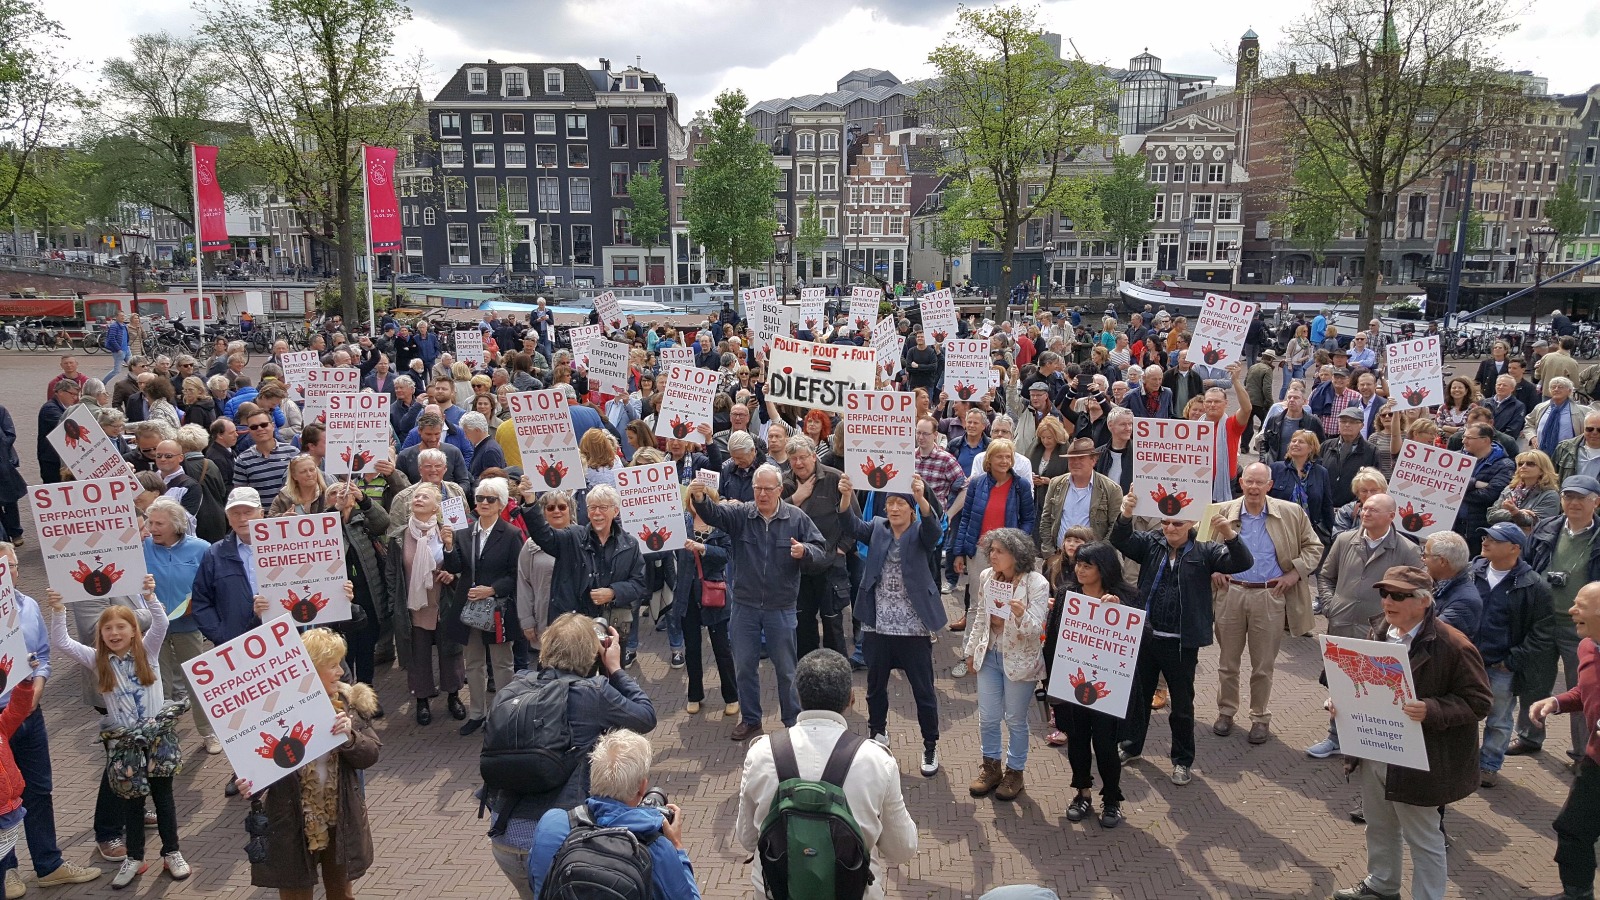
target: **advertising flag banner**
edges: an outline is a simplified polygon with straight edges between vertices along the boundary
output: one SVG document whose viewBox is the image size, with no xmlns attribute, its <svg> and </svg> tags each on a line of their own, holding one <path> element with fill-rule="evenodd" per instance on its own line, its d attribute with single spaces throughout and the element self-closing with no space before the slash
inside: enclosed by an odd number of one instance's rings
<svg viewBox="0 0 1600 900">
<path fill-rule="evenodd" d="M 825 313 L 826 289 L 818 287 L 801 288 L 801 298 L 799 318 L 800 330 L 814 334 L 828 324 Z"/>
<path fill-rule="evenodd" d="M 114 477 L 133 478 L 134 472 L 86 406 L 79 404 L 69 408 L 59 425 L 47 436 L 49 441 L 76 480 L 85 481 Z"/>
<path fill-rule="evenodd" d="M 307 373 L 312 370 L 321 368 L 320 358 L 315 350 L 305 350 L 303 351 L 287 351 L 282 356 L 282 365 L 286 385 L 290 391 L 290 397 L 298 404 L 303 404 L 309 377 Z M 422 393 L 419 387 L 418 394 Z"/>
<path fill-rule="evenodd" d="M 780 336 L 774 339 L 768 370 L 768 398 L 776 402 L 845 413 L 845 395 L 852 390 L 869 391 L 876 387 L 877 354 L 873 348 L 847 345 L 821 344 Z"/>
<path fill-rule="evenodd" d="M 399 250 L 403 242 L 402 229 L 395 179 L 397 151 L 391 148 L 364 146 L 366 173 L 366 195 L 369 219 L 368 223 L 369 251 L 375 255 Z"/>
<path fill-rule="evenodd" d="M 1241 358 L 1246 335 L 1257 308 L 1257 304 L 1207 292 L 1204 298 L 1200 316 L 1191 340 L 1191 353 L 1195 355 L 1194 362 L 1213 367 L 1224 367 Z"/>
<path fill-rule="evenodd" d="M 874 286 L 857 285 L 852 287 L 849 308 L 850 327 L 857 332 L 865 330 L 873 323 L 878 321 L 882 295 L 881 289 Z"/>
<path fill-rule="evenodd" d="M 15 580 L 10 561 L 6 556 L 0 554 L 0 680 L 0 689 L 7 683 L 16 683 L 29 674 L 28 651 L 21 613 L 21 602 L 15 587 Z"/>
<path fill-rule="evenodd" d="M 1442 350 L 1439 337 L 1435 335 L 1412 340 L 1392 342 L 1386 346 L 1386 368 L 1390 399 L 1395 405 L 1394 409 L 1402 411 L 1442 403 L 1444 399 Z"/>
<path fill-rule="evenodd" d="M 587 371 L 590 390 L 612 397 L 628 394 L 630 369 L 629 365 L 630 345 L 603 337 L 589 343 L 589 359 Z"/>
<path fill-rule="evenodd" d="M 1395 524 L 1405 532 L 1420 538 L 1453 528 L 1458 510 L 1464 501 L 1469 482 L 1477 460 L 1466 452 L 1456 452 L 1406 439 L 1397 455 L 1388 490 L 1396 505 Z"/>
<path fill-rule="evenodd" d="M 539 491 L 560 490 L 576 491 L 586 488 L 584 468 L 572 419 L 569 402 L 561 389 L 544 390 L 509 394 L 506 399 L 515 425 L 516 436 L 524 470 Z"/>
<path fill-rule="evenodd" d="M 237 777 L 248 781 L 256 793 L 346 743 L 346 735 L 333 733 L 336 711 L 291 619 L 277 617 L 224 644 L 205 651 L 182 665 L 195 702 L 200 704 L 210 722 Z"/>
<path fill-rule="evenodd" d="M 655 434 L 660 437 L 675 438 L 698 444 L 704 444 L 704 437 L 696 430 L 700 424 L 712 425 L 713 419 L 713 405 L 721 379 L 717 372 L 692 366 L 673 363 L 665 368 L 666 380 L 661 387 L 663 395 L 662 406 L 658 413 Z"/>
<path fill-rule="evenodd" d="M 686 527 L 680 483 L 673 462 L 664 462 L 617 469 L 617 486 L 620 501 L 620 515 L 623 526 L 640 541 L 647 553 L 682 549 L 686 538 Z"/>
<path fill-rule="evenodd" d="M 981 398 L 989 389 L 991 365 L 987 340 L 950 338 L 942 345 L 945 351 L 944 372 L 946 391 L 951 399 L 966 401 Z"/>
<path fill-rule="evenodd" d="M 1200 522 L 1212 495 L 1216 423 L 1203 420 L 1173 420 L 1140 418 L 1135 421 L 1132 440 L 1134 469 L 1130 488 L 1137 495 L 1136 516 Z"/>
<path fill-rule="evenodd" d="M 1401 644 L 1326 635 L 1320 635 L 1326 682 L 1334 708 L 1334 719 L 1339 739 L 1339 753 L 1422 771 L 1430 771 L 1422 723 L 1411 720 L 1403 711 L 1403 703 L 1417 699 L 1407 648 Z"/>
<path fill-rule="evenodd" d="M 60 593 L 66 603 L 138 594 L 147 573 L 135 499 L 143 491 L 132 477 L 116 477 L 42 485 L 29 488 L 39 544 L 49 585 Z"/>
<path fill-rule="evenodd" d="M 455 359 L 466 364 L 475 371 L 484 367 L 485 354 L 483 338 L 483 332 L 477 329 L 458 330 L 453 333 L 453 339 L 455 351 Z"/>
<path fill-rule="evenodd" d="M 191 145 L 196 204 L 199 218 L 197 225 L 199 244 L 197 252 L 227 251 L 231 246 L 226 221 L 225 199 L 217 174 L 217 146 Z"/>
<path fill-rule="evenodd" d="M 613 291 L 606 291 L 594 297 L 593 306 L 605 333 L 621 328 L 625 320 L 619 301 Z"/>
<path fill-rule="evenodd" d="M 352 394 L 334 394 L 327 398 L 324 468 L 327 475 L 350 475 L 361 476 L 374 473 L 377 462 L 388 459 L 392 429 L 389 414 L 390 397 L 386 394 L 364 392 Z"/>
<path fill-rule="evenodd" d="M 259 593 L 267 599 L 271 607 L 263 620 L 289 615 L 298 625 L 315 625 L 350 620 L 353 614 L 343 586 L 348 579 L 342 521 L 338 512 L 260 519 L 251 523 L 255 581 Z"/>
<path fill-rule="evenodd" d="M 845 472 L 856 486 L 864 485 L 870 490 L 910 494 L 915 465 L 915 395 L 909 392 L 889 391 L 851 391 L 846 396 L 844 445 L 845 451 Z"/>
<path fill-rule="evenodd" d="M 585 325 L 571 328 L 569 332 L 569 339 L 576 367 L 587 370 L 588 362 L 588 348 L 593 341 L 603 338 L 604 328 L 600 325 Z"/>
<path fill-rule="evenodd" d="M 659 369 L 665 371 L 670 365 L 675 363 L 687 366 L 694 366 L 696 362 L 695 355 L 695 348 L 691 346 L 671 346 L 673 347 L 658 348 L 657 352 Z"/>
<path fill-rule="evenodd" d="M 465 503 L 461 497 L 446 497 L 441 503 L 440 513 L 448 527 L 453 531 L 464 529 L 470 526 L 472 520 L 467 514 Z"/>
<path fill-rule="evenodd" d="M 946 340 L 952 338 L 958 333 L 957 324 L 957 312 L 952 289 L 946 288 L 925 294 L 919 302 L 922 319 L 922 328 L 929 346 L 943 347 Z"/>
<path fill-rule="evenodd" d="M 304 404 L 302 408 L 304 423 L 325 422 L 325 415 L 328 405 L 328 398 L 336 394 L 358 393 L 361 374 L 357 368 L 319 368 L 308 370 Z"/>
<path fill-rule="evenodd" d="M 872 342 L 881 377 L 891 378 L 901 370 L 904 344 L 904 336 L 897 334 L 893 317 L 885 317 L 874 324 L 872 331 Z"/>
<path fill-rule="evenodd" d="M 1137 658 L 1144 630 L 1145 614 L 1142 610 L 1068 591 L 1058 602 L 1061 606 L 1061 617 L 1048 692 L 1048 696 L 1121 718 L 1126 716 L 1128 702 L 1133 693 Z"/>
</svg>

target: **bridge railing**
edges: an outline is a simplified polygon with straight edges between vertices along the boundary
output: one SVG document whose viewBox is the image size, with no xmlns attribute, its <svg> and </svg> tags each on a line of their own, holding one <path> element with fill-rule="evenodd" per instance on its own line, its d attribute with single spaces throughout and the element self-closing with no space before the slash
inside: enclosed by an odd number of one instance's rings
<svg viewBox="0 0 1600 900">
<path fill-rule="evenodd" d="M 38 272 L 42 274 L 88 279 L 119 286 L 124 282 L 124 274 L 120 268 L 78 261 L 51 258 L 34 254 L 20 254 L 0 253 L 0 269 Z"/>
</svg>

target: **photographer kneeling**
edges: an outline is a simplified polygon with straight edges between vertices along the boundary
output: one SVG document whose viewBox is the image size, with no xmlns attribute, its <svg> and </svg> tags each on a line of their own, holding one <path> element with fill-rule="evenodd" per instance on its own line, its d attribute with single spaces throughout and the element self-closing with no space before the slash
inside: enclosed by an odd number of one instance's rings
<svg viewBox="0 0 1600 900">
<path fill-rule="evenodd" d="M 539 821 L 528 863 L 529 882 L 535 896 L 581 897 L 588 896 L 649 896 L 655 900 L 689 900 L 700 896 L 690 860 L 681 840 L 681 811 L 659 791 L 650 789 L 651 745 L 646 737 L 626 729 L 609 732 L 600 738 L 589 758 L 589 798 L 573 809 L 550 809 Z"/>
</svg>

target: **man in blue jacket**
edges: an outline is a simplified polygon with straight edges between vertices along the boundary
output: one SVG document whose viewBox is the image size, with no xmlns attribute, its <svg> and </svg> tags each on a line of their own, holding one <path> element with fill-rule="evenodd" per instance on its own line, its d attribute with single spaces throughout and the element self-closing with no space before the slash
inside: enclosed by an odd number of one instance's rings
<svg viewBox="0 0 1600 900">
<path fill-rule="evenodd" d="M 625 828 L 646 848 L 651 860 L 650 896 L 655 900 L 697 900 L 700 895 L 691 862 L 682 840 L 682 812 L 676 804 L 642 805 L 651 792 L 649 774 L 653 751 L 647 737 L 623 728 L 600 736 L 589 758 L 590 797 L 577 809 L 551 809 L 540 819 L 528 857 L 528 875 L 533 896 L 539 896 L 562 846 L 578 822 L 580 827 Z M 567 888 L 583 896 L 583 885 L 562 881 Z M 629 869 L 621 864 L 614 871 L 619 874 Z"/>
<path fill-rule="evenodd" d="M 108 324 L 103 346 L 112 355 L 113 367 L 109 374 L 101 380 L 106 384 L 111 385 L 128 360 L 130 345 L 125 313 L 119 309 Z"/>
</svg>

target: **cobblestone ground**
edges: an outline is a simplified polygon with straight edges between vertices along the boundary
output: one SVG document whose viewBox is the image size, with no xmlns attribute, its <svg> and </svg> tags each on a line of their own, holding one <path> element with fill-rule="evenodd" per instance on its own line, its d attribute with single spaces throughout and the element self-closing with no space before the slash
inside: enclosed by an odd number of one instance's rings
<svg viewBox="0 0 1600 900">
<path fill-rule="evenodd" d="M 1026 793 L 1013 804 L 971 798 L 965 790 L 979 759 L 974 680 L 949 677 L 958 645 L 954 635 L 941 635 L 937 648 L 944 771 L 929 780 L 916 774 L 920 747 L 911 695 L 899 675 L 892 680 L 890 729 L 909 808 L 919 827 L 920 853 L 890 875 L 890 897 L 965 898 L 1005 883 L 1040 883 L 1072 898 L 1322 898 L 1364 874 L 1364 832 L 1345 818 L 1357 795 L 1337 762 L 1309 760 L 1301 750 L 1325 732 L 1315 642 L 1310 638 L 1287 639 L 1278 665 L 1273 740 L 1259 747 L 1246 744 L 1242 728 L 1226 739 L 1213 736 L 1215 651 L 1202 652 L 1199 678 L 1197 758 L 1194 783 L 1180 789 L 1166 780 L 1167 714 L 1155 714 L 1146 759 L 1131 766 L 1124 777 L 1126 823 L 1115 831 L 1065 821 L 1070 776 L 1064 752 L 1043 744 L 1046 727 L 1036 705 Z M 428 729 L 416 727 L 401 673 L 389 669 L 376 685 L 390 715 L 378 725 L 384 755 L 366 783 L 378 859 L 357 890 L 362 898 L 481 898 L 514 896 L 490 856 L 474 798 L 478 738 L 461 738 L 441 709 Z M 749 897 L 747 855 L 731 840 L 743 748 L 730 742 L 720 707 L 693 718 L 685 713 L 685 675 L 667 667 L 664 635 L 649 631 L 636 673 L 657 705 L 655 781 L 685 810 L 684 834 L 705 897 Z M 1450 898 L 1524 898 L 1558 893 L 1550 824 L 1567 793 L 1564 728 L 1556 728 L 1543 756 L 1509 758 L 1500 784 L 1449 808 Z M 223 799 L 227 762 L 205 754 L 184 718 L 187 769 L 176 781 L 183 850 L 196 871 L 187 884 L 148 874 L 128 894 L 177 898 L 267 896 L 249 885 L 242 801 Z M 101 757 L 93 714 L 78 701 L 78 674 L 59 665 L 45 704 L 55 763 L 55 803 L 60 842 L 69 861 L 89 865 L 93 847 L 90 819 Z M 0 352 L 0 400 L 15 418 L 23 472 L 33 481 L 36 413 L 56 363 L 51 355 Z M 23 550 L 21 588 L 40 597 L 45 585 L 34 540 Z M 30 894 L 61 898 L 109 895 L 109 865 L 106 878 L 88 885 L 44 890 L 30 885 Z M 82 359 L 85 372 L 97 378 L 110 368 L 103 354 Z M 864 731 L 864 696 L 859 694 L 851 725 Z M 766 709 L 777 708 L 768 670 Z"/>
</svg>

